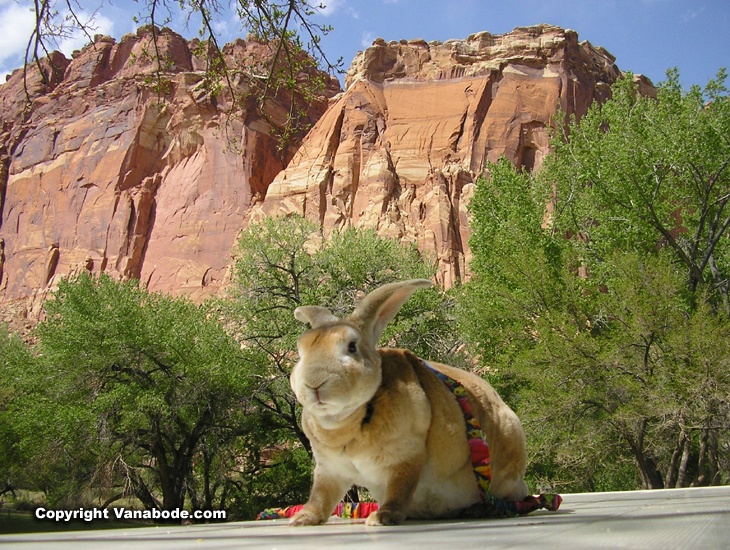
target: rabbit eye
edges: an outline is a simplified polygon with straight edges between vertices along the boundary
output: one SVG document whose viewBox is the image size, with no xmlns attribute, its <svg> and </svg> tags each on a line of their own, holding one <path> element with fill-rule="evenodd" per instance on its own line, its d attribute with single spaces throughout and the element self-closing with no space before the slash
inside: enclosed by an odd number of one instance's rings
<svg viewBox="0 0 730 550">
<path fill-rule="evenodd" d="M 350 342 L 348 346 L 348 352 L 353 354 L 356 353 L 357 353 L 357 346 L 356 342 L 352 341 L 354 342 Z"/>
</svg>

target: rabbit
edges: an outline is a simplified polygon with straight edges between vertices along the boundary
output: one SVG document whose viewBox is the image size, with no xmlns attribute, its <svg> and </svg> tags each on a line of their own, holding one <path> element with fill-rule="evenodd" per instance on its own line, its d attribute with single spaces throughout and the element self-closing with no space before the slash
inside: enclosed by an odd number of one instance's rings
<svg viewBox="0 0 730 550">
<path fill-rule="evenodd" d="M 410 351 L 399 349 L 380 349 L 376 347 L 385 328 L 408 298 L 418 289 L 431 287 L 431 281 L 418 279 L 387 284 L 369 293 L 348 317 L 339 319 L 324 307 L 300 306 L 294 312 L 295 319 L 311 325 L 311 329 L 301 335 L 297 343 L 299 358 L 290 375 L 291 388 L 302 406 L 302 427 L 311 444 L 316 463 L 310 499 L 289 523 L 295 526 L 324 524 L 352 484 L 365 487 L 381 506 L 365 520 L 368 525 L 396 525 L 408 518 L 450 518 L 481 501 L 472 466 L 463 413 L 451 391 Z M 467 391 L 472 413 L 480 424 L 490 450 L 492 475 L 490 491 L 495 497 L 508 500 L 521 500 L 529 494 L 524 478 L 526 463 L 525 436 L 519 419 L 485 380 L 475 374 L 431 361 L 431 366 L 462 384 Z"/>
</svg>

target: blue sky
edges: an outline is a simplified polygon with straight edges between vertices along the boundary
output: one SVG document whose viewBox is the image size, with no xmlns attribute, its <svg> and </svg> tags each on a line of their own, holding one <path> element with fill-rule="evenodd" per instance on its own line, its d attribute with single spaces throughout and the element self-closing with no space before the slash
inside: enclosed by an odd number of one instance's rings
<svg viewBox="0 0 730 550">
<path fill-rule="evenodd" d="M 678 66 L 683 84 L 705 84 L 722 67 L 730 67 L 730 0 L 325 0 L 326 6 L 316 18 L 318 22 L 332 25 L 335 29 L 322 41 L 329 59 L 344 58 L 346 68 L 358 51 L 370 45 L 376 37 L 392 40 L 419 38 L 444 41 L 451 38 L 465 38 L 470 34 L 485 30 L 495 34 L 507 33 L 515 27 L 547 23 L 577 30 L 580 39 L 604 47 L 616 57 L 619 68 L 648 75 L 655 83 L 663 79 L 667 68 Z M 32 25 L 27 0 L 0 0 L 0 76 L 20 66 L 25 42 Z M 88 16 L 100 7 L 96 19 L 97 31 L 118 38 L 137 27 L 132 18 L 142 5 L 129 0 L 103 0 L 78 0 Z M 247 34 L 233 18 L 226 17 L 216 22 L 223 42 Z M 183 16 L 178 15 L 167 25 L 187 37 L 195 36 L 197 28 L 186 29 Z M 83 45 L 84 39 L 78 36 L 59 45 L 66 54 Z"/>
</svg>

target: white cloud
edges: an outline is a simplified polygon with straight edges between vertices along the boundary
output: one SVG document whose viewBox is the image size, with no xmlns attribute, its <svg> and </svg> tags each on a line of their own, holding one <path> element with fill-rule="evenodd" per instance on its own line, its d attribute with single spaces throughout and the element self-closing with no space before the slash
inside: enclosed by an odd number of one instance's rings
<svg viewBox="0 0 730 550">
<path fill-rule="evenodd" d="M 686 12 L 682 17 L 683 22 L 689 22 L 694 19 L 698 16 L 703 12 L 704 12 L 705 8 L 704 6 L 700 6 L 699 9 L 691 9 Z"/>
<path fill-rule="evenodd" d="M 345 3 L 344 0 L 322 0 L 321 3 L 322 6 L 319 10 L 320 13 L 325 16 L 331 16 Z"/>
<path fill-rule="evenodd" d="M 6 61 L 14 61 L 24 53 L 31 33 L 34 27 L 35 20 L 34 15 L 30 10 L 30 6 L 10 2 L 5 9 L 0 10 L 0 37 L 2 37 L 2 46 L 0 49 L 0 65 L 4 65 Z"/>
<path fill-rule="evenodd" d="M 215 32 L 220 35 L 226 34 L 230 33 L 230 26 L 228 21 L 224 19 L 220 19 L 212 22 L 212 26 Z"/>
<path fill-rule="evenodd" d="M 361 46 L 364 48 L 370 47 L 377 36 L 372 32 L 365 32 L 362 34 L 361 41 Z"/>
<path fill-rule="evenodd" d="M 30 4 L 4 0 L 0 0 L 0 35 L 2 43 L 0 50 L 0 84 L 5 82 L 4 76 L 12 70 L 22 65 L 26 48 L 35 24 L 35 17 Z M 102 34 L 111 35 L 113 31 L 113 20 L 99 14 L 94 15 L 82 11 L 77 13 L 78 18 L 89 27 L 90 34 Z M 73 51 L 81 48 L 89 42 L 89 38 L 79 30 L 75 30 L 70 37 L 59 40 L 55 44 L 51 43 L 49 48 L 58 49 L 69 58 Z M 60 17 L 66 16 L 63 12 Z"/>
</svg>

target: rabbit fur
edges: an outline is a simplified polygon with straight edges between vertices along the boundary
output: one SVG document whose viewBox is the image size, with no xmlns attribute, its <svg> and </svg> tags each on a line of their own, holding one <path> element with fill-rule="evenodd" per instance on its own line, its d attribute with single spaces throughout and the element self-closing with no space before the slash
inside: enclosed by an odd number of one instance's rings
<svg viewBox="0 0 730 550">
<path fill-rule="evenodd" d="M 406 518 L 454 518 L 464 509 L 481 501 L 472 466 L 463 413 L 450 390 L 412 353 L 404 349 L 376 349 L 383 330 L 415 290 L 432 286 L 429 280 L 410 280 L 385 285 L 368 294 L 348 317 L 339 319 L 326 309 L 318 306 L 301 306 L 293 312 L 297 319 L 313 326 L 298 339 L 299 360 L 291 372 L 291 386 L 302 407 L 302 427 L 310 441 L 316 462 L 313 485 L 308 503 L 289 521 L 294 526 L 324 524 L 352 484 L 366 487 L 381 507 L 367 518 L 367 525 L 399 524 Z M 491 453 L 492 477 L 490 491 L 495 497 L 519 501 L 529 494 L 523 478 L 526 464 L 525 437 L 519 419 L 486 381 L 473 373 L 438 363 L 429 363 L 436 369 L 460 382 L 467 391 L 472 413 L 480 424 Z"/>
</svg>

